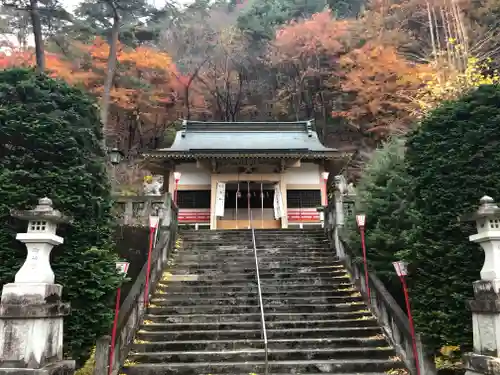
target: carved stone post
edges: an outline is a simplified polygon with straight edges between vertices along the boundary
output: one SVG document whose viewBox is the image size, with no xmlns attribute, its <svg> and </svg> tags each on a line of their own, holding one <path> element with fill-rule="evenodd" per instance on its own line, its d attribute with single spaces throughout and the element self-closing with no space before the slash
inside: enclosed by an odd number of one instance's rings
<svg viewBox="0 0 500 375">
<path fill-rule="evenodd" d="M 469 241 L 482 245 L 485 255 L 485 262 L 480 273 L 481 279 L 473 283 L 474 293 L 474 300 L 469 301 L 473 322 L 473 339 L 474 353 L 467 353 L 464 357 L 464 363 L 467 371 L 465 375 L 500 375 L 500 369 L 500 238 L 500 209 L 491 197 L 485 196 L 480 201 L 480 206 L 476 212 L 465 216 L 462 220 L 476 221 L 478 233 L 470 236 Z"/>
<path fill-rule="evenodd" d="M 0 311 L 0 374 L 34 374 L 38 375 L 53 374 L 64 375 L 74 373 L 75 361 L 63 361 L 63 317 L 69 313 L 69 304 L 61 303 L 62 286 L 54 283 L 54 275 L 50 263 L 50 253 L 53 247 L 63 243 L 63 238 L 56 235 L 57 224 L 66 222 L 70 219 L 65 217 L 58 211 L 53 209 L 51 199 L 41 198 L 34 210 L 11 212 L 12 216 L 28 221 L 27 233 L 18 233 L 16 238 L 27 246 L 27 259 L 15 276 L 15 282 L 4 285 L 1 296 Z"/>
</svg>

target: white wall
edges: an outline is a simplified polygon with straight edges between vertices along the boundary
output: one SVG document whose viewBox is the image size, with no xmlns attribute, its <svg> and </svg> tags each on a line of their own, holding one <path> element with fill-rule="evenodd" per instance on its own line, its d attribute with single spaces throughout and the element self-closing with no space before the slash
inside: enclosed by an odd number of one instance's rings
<svg viewBox="0 0 500 375">
<path fill-rule="evenodd" d="M 197 168 L 196 163 L 184 163 L 176 166 L 176 171 L 181 172 L 181 178 L 178 185 L 211 185 L 211 177 L 210 173 L 206 170 L 201 168 Z"/>
<path fill-rule="evenodd" d="M 307 185 L 320 184 L 320 172 L 319 165 L 312 163 L 302 163 L 300 167 L 287 169 L 285 173 L 285 182 L 288 184 L 296 184 Z"/>
</svg>

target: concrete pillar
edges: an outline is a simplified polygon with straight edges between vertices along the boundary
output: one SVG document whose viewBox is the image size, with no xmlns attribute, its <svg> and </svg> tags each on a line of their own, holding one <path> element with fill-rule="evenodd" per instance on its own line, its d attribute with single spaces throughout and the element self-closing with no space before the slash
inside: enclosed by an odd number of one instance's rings
<svg viewBox="0 0 500 375">
<path fill-rule="evenodd" d="M 50 263 L 50 253 L 53 247 L 62 244 L 64 239 L 56 235 L 57 224 L 71 220 L 52 208 L 52 200 L 42 197 L 34 210 L 11 212 L 12 216 L 28 221 L 27 233 L 18 233 L 16 238 L 27 246 L 27 259 L 15 276 L 15 282 L 4 285 L 1 296 L 0 311 L 0 374 L 59 374 L 64 375 L 74 373 L 75 361 L 63 361 L 63 317 L 69 314 L 70 306 L 61 302 L 62 286 L 54 283 L 54 275 Z"/>
<path fill-rule="evenodd" d="M 473 283 L 474 297 L 469 303 L 472 314 L 473 326 L 473 353 L 465 353 L 464 358 L 464 363 L 466 370 L 466 375 L 500 375 L 500 241 L 500 209 L 491 197 L 485 196 L 480 201 L 480 206 L 476 212 L 464 216 L 461 220 L 476 221 L 477 233 L 469 237 L 470 241 L 481 245 L 485 254 L 485 262 L 480 273 L 481 279 Z"/>
</svg>

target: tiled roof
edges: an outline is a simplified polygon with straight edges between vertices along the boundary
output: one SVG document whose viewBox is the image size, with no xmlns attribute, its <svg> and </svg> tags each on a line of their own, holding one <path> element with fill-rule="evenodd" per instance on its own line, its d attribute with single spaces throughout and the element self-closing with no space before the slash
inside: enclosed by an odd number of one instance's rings
<svg viewBox="0 0 500 375">
<path fill-rule="evenodd" d="M 229 153 L 253 154 L 260 153 L 292 153 L 307 154 L 336 153 L 338 150 L 325 147 L 320 141 L 317 134 L 313 129 L 311 121 L 289 122 L 209 122 L 184 121 L 182 130 L 178 131 L 171 147 L 155 150 L 154 154 L 159 157 L 161 153 L 170 154 L 186 153 L 190 154 Z"/>
</svg>

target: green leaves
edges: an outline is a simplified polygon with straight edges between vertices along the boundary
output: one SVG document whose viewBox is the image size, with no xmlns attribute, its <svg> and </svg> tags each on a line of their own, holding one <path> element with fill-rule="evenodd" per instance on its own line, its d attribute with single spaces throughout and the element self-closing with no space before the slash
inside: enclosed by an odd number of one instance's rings
<svg viewBox="0 0 500 375">
<path fill-rule="evenodd" d="M 367 256 L 370 268 L 374 271 L 398 302 L 404 302 L 401 293 L 400 283 L 394 271 L 392 262 L 401 259 L 401 254 L 406 248 L 408 244 L 408 232 L 412 226 L 412 220 L 409 214 L 409 178 L 405 170 L 404 156 L 405 148 L 403 139 L 396 138 L 389 141 L 376 151 L 367 166 L 357 188 L 356 209 L 364 211 L 367 217 L 366 226 L 366 234 Z M 360 237 L 354 217 L 350 217 L 347 224 L 349 242 L 352 248 L 360 253 L 361 246 Z"/>
<path fill-rule="evenodd" d="M 479 272 L 485 257 L 479 246 L 468 241 L 468 236 L 475 232 L 472 224 L 458 222 L 457 217 L 476 208 L 481 197 L 486 194 L 499 200 L 500 172 L 500 136 L 498 129 L 500 90 L 499 86 L 482 86 L 474 92 L 455 102 L 447 102 L 430 114 L 408 140 L 407 167 L 415 194 L 414 200 L 418 225 L 411 234 L 411 245 L 406 256 L 415 269 L 410 278 L 410 283 L 417 329 L 424 334 L 428 344 L 435 348 L 448 344 L 458 344 L 467 349 L 472 342 L 471 316 L 465 302 L 472 297 L 472 282 L 479 279 Z"/>
<path fill-rule="evenodd" d="M 26 250 L 22 244 L 15 240 L 15 233 L 26 231 L 26 223 L 13 220 L 9 215 L 10 208 L 24 209 L 33 207 L 39 197 L 47 196 L 52 199 L 56 208 L 73 217 L 75 221 L 69 226 L 61 227 L 58 234 L 64 237 L 65 243 L 52 251 L 52 263 L 57 282 L 63 285 L 63 299 L 72 304 L 72 314 L 65 320 L 65 352 L 82 365 L 98 337 L 109 332 L 112 319 L 112 301 L 117 287 L 121 280 L 115 269 L 116 256 L 112 250 L 112 221 L 109 182 L 105 171 L 101 129 L 95 101 L 81 91 L 71 87 L 63 82 L 38 74 L 31 70 L 13 69 L 0 72 L 0 259 L 0 284 L 12 282 L 13 278 L 26 256 Z"/>
</svg>

